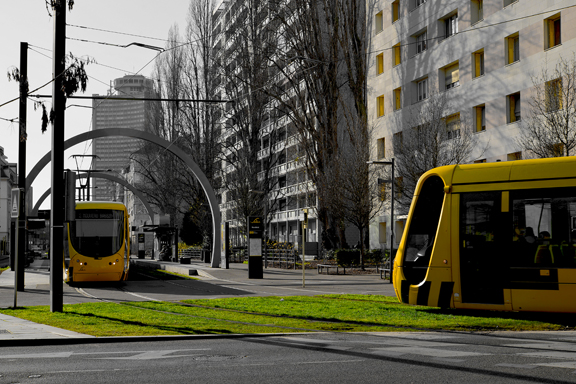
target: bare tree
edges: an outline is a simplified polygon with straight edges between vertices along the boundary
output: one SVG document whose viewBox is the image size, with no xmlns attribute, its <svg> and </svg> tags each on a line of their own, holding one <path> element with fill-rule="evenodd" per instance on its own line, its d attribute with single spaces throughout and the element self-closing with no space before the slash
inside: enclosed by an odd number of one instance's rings
<svg viewBox="0 0 576 384">
<path fill-rule="evenodd" d="M 450 108 L 447 97 L 445 92 L 429 96 L 428 100 L 413 106 L 408 118 L 403 122 L 401 131 L 395 134 L 393 140 L 393 150 L 396 161 L 396 185 L 396 200 L 399 204 L 399 209 L 406 211 L 410 206 L 414 190 L 421 175 L 432 168 L 446 165 L 466 163 L 477 143 L 472 124 L 468 115 L 450 114 Z M 481 153 L 485 152 L 486 146 Z"/>
<path fill-rule="evenodd" d="M 328 199 L 328 205 L 331 211 L 344 219 L 346 224 L 350 224 L 357 228 L 360 236 L 360 267 L 364 270 L 365 240 L 366 231 L 370 224 L 381 211 L 386 201 L 381 198 L 381 191 L 378 179 L 384 178 L 385 171 L 380 167 L 373 169 L 369 169 L 368 161 L 370 160 L 371 146 L 371 130 L 364 126 L 364 122 L 356 121 L 356 123 L 346 124 L 343 134 L 342 150 L 335 162 L 327 166 L 326 173 L 333 174 L 329 179 L 336 179 L 339 183 L 326 185 L 324 189 L 337 198 Z"/>
<path fill-rule="evenodd" d="M 539 75 L 532 76 L 532 82 L 534 86 L 534 93 L 528 102 L 529 107 L 527 117 L 522 119 L 520 127 L 520 134 L 517 139 L 517 143 L 525 152 L 525 157 L 537 157 L 541 158 L 550 157 L 568 156 L 573 155 L 576 144 L 576 55 L 570 60 L 561 58 L 553 70 L 548 72 L 546 63 Z"/>
</svg>

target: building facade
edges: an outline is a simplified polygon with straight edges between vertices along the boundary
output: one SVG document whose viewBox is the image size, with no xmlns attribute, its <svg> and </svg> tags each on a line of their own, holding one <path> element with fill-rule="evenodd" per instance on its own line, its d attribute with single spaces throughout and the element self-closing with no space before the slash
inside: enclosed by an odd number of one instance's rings
<svg viewBox="0 0 576 384">
<path fill-rule="evenodd" d="M 150 123 L 150 114 L 151 102 L 139 100 L 124 100 L 128 98 L 149 98 L 154 96 L 153 81 L 141 75 L 128 75 L 114 80 L 114 91 L 110 90 L 107 98 L 103 100 L 93 99 L 93 106 L 92 130 L 112 128 L 125 128 L 143 131 L 147 130 Z M 95 156 L 93 166 L 95 170 L 113 172 L 117 177 L 130 165 L 129 156 L 141 148 L 143 142 L 137 138 L 121 137 L 106 137 L 93 140 L 92 154 Z M 112 181 L 101 179 L 93 179 L 92 200 L 107 201 L 123 201 L 123 189 Z"/>
<path fill-rule="evenodd" d="M 368 90 L 369 121 L 373 129 L 374 159 L 383 160 L 393 158 L 393 138 L 402 128 L 402 123 L 412 114 L 417 113 L 432 95 L 442 94 L 447 97 L 449 108 L 446 114 L 447 127 L 458 129 L 460 122 L 466 119 L 472 125 L 477 145 L 470 155 L 469 162 L 491 162 L 516 160 L 526 157 L 516 139 L 535 93 L 533 79 L 545 70 L 552 72 L 561 57 L 570 60 L 576 51 L 576 2 L 572 0 L 545 2 L 533 0 L 460 0 L 449 2 L 429 0 L 380 0 L 369 6 L 367 19 L 369 63 Z M 394 223 L 390 222 L 390 215 L 384 212 L 370 228 L 371 248 L 390 247 L 390 229 L 394 226 L 395 248 L 401 239 L 403 224 L 402 216 L 397 216 Z"/>
<path fill-rule="evenodd" d="M 7 158 L 4 154 L 4 148 L 0 146 L 0 255 L 4 254 L 8 254 L 10 249 L 11 223 L 12 198 L 11 193 L 12 188 L 17 188 L 18 184 L 17 177 L 17 163 L 8 163 Z"/>
<path fill-rule="evenodd" d="M 256 167 L 258 182 L 262 183 L 266 179 L 271 189 L 266 193 L 264 215 L 269 218 L 265 236 L 274 241 L 296 243 L 301 243 L 303 210 L 308 207 L 308 226 L 306 230 L 306 242 L 317 243 L 319 236 L 319 231 L 315 208 L 317 203 L 315 189 L 307 176 L 296 130 L 287 112 L 282 112 L 278 102 L 271 99 L 266 104 L 267 112 L 261 125 L 257 128 L 260 132 L 257 145 Z M 227 98 L 225 90 L 231 88 L 228 82 L 232 73 L 240 73 L 237 56 L 240 44 L 236 45 L 234 41 L 246 18 L 246 7 L 250 6 L 246 0 L 222 1 L 213 13 L 213 46 L 219 66 L 226 69 L 228 76 L 221 74 L 217 86 L 214 91 L 214 97 Z M 236 202 L 239 194 L 230 187 L 230 183 L 222 182 L 223 187 L 220 191 L 222 221 L 230 223 L 232 244 L 243 244 L 244 220 L 238 216 Z M 231 110 L 226 110 L 221 117 L 220 124 L 222 132 L 222 158 L 231 159 L 237 158 L 234 153 L 244 144 L 238 138 L 237 119 Z M 268 9 L 270 3 L 262 1 L 260 5 L 262 23 L 257 27 L 263 30 L 270 25 L 272 12 Z M 223 181 L 237 173 L 233 161 L 222 161 L 220 169 Z M 269 77 L 270 83 L 283 84 L 285 80 L 280 73 Z M 249 191 L 249 193 L 258 194 L 263 191 Z M 272 29 L 265 33 L 275 33 Z M 257 88 L 254 92 L 263 92 Z M 270 62 L 270 69 L 275 66 Z"/>
</svg>

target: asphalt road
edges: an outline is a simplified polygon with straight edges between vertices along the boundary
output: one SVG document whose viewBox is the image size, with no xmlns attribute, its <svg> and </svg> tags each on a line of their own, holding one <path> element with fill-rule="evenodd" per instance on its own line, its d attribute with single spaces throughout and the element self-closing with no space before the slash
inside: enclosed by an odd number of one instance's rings
<svg viewBox="0 0 576 384">
<path fill-rule="evenodd" d="M 412 383 L 519 383 L 536 382 L 553 383 L 576 382 L 576 352 L 574 336 L 559 332 L 528 334 L 505 333 L 482 335 L 437 332 L 433 333 L 409 333 L 357 334 L 330 333 L 260 337 L 252 336 L 237 338 L 195 338 L 183 340 L 129 343 L 69 345 L 36 347 L 3 347 L 0 354 L 0 382 L 13 383 L 75 383 L 81 382 L 120 383 L 240 383 L 352 383 L 389 382 Z"/>
</svg>

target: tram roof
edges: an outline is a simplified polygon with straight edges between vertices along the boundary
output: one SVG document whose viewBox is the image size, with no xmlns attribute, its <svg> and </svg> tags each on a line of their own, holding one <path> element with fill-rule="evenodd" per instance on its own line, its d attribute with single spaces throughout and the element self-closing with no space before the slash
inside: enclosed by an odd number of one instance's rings
<svg viewBox="0 0 576 384">
<path fill-rule="evenodd" d="M 435 174 L 441 177 L 444 181 L 445 185 L 468 184 L 499 182 L 536 180 L 551 179 L 576 178 L 576 156 L 565 157 L 523 160 L 475 164 L 470 164 L 452 165 L 435 168 L 427 172 L 427 174 Z"/>
</svg>

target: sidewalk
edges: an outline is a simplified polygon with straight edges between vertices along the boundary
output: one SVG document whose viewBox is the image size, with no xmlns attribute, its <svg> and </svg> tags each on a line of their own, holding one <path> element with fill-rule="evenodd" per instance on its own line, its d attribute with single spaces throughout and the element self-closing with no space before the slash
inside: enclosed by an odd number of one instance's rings
<svg viewBox="0 0 576 384">
<path fill-rule="evenodd" d="M 291 290 L 293 294 L 318 294 L 312 289 L 307 292 L 300 290 L 302 278 L 302 270 L 295 270 L 272 268 L 264 268 L 264 279 L 248 279 L 248 264 L 231 263 L 229 269 L 211 268 L 209 263 L 193 260 L 190 265 L 146 259 L 131 258 L 134 264 L 189 275 L 199 276 L 204 283 L 208 283 L 212 280 L 216 283 L 232 286 L 238 289 L 249 286 Z M 0 345 L 43 345 L 49 343 L 88 342 L 95 337 L 35 323 L 0 313 Z M 50 285 L 49 260 L 41 259 L 35 261 L 30 268 L 26 270 L 24 279 L 25 283 L 24 292 L 17 292 L 17 306 L 49 305 L 50 301 Z M 354 289 L 363 289 L 364 285 L 373 285 L 377 282 L 383 294 L 393 295 L 393 286 L 374 275 L 355 276 L 347 275 L 319 275 L 316 270 L 306 270 L 306 285 L 321 287 L 337 284 L 339 293 L 357 293 Z M 12 308 L 14 304 L 14 286 L 15 272 L 7 270 L 0 274 L 0 308 Z M 95 299 L 82 295 L 74 288 L 63 284 L 63 304 L 71 304 L 95 301 Z"/>
</svg>

